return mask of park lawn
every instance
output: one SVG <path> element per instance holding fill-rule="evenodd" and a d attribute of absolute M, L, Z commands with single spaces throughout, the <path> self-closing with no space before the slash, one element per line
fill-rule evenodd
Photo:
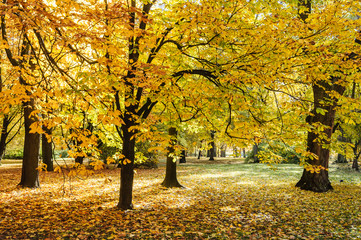
<path fill-rule="evenodd" d="M 0 239 L 176 239 L 361 239 L 361 195 L 360 174 L 344 168 L 332 167 L 330 173 L 334 191 L 323 193 L 316 193 L 300 190 L 294 187 L 302 172 L 302 168 L 296 165 L 288 164 L 278 165 L 276 169 L 263 164 L 246 164 L 229 161 L 217 161 L 211 165 L 205 160 L 179 165 L 178 170 L 178 181 L 187 188 L 177 189 L 165 189 L 160 186 L 165 172 L 164 165 L 157 169 L 140 169 L 136 172 L 134 186 L 134 211 L 121 211 L 115 208 L 118 199 L 119 185 L 119 169 L 103 169 L 87 177 L 83 176 L 68 177 L 65 170 L 61 173 L 40 172 L 41 189 L 18 189 L 15 185 L 19 182 L 21 171 L 19 167 L 0 166 Z"/>

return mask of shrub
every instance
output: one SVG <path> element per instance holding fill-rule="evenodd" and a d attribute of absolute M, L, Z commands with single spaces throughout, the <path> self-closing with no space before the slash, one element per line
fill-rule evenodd
<path fill-rule="evenodd" d="M 283 162 L 282 160 L 281 163 L 288 163 L 299 164 L 301 156 L 297 153 L 296 152 L 293 147 L 288 146 L 283 143 L 277 142 L 272 145 L 272 148 L 266 143 L 263 142 L 259 144 L 258 149 L 258 153 L 267 152 L 278 158 L 281 157 L 283 158 Z M 254 163 L 254 157 L 255 155 L 253 150 L 249 152 L 248 152 L 247 156 L 245 160 L 246 163 Z"/>
<path fill-rule="evenodd" d="M 61 150 L 55 151 L 55 156 L 58 158 L 67 158 L 69 157 L 68 152 L 68 150 L 65 149 Z"/>
<path fill-rule="evenodd" d="M 3 159 L 22 159 L 23 157 L 23 150 L 9 150 L 11 151 L 6 151 L 5 155 L 4 155 Z"/>

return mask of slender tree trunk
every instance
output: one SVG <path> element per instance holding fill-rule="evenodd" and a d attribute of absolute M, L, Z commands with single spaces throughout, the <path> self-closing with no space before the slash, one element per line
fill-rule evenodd
<path fill-rule="evenodd" d="M 1 161 L 5 153 L 6 147 L 6 142 L 9 132 L 8 134 L 8 129 L 10 122 L 8 115 L 4 115 L 4 119 L 3 120 L 1 133 L 0 142 L 0 161 Z"/>
<path fill-rule="evenodd" d="M 259 146 L 256 142 L 253 146 L 254 163 L 258 163 L 260 162 L 258 156 L 258 154 Z"/>
<path fill-rule="evenodd" d="M 176 128 L 172 127 L 170 127 L 168 131 L 170 136 L 171 136 L 171 140 L 170 144 L 167 148 L 167 154 L 166 173 L 165 178 L 161 185 L 168 188 L 177 187 L 182 187 L 182 185 L 178 183 L 177 176 L 177 172 L 176 170 L 177 164 L 173 155 L 175 151 L 174 147 L 177 141 L 176 139 L 177 137 L 177 132 Z"/>
<path fill-rule="evenodd" d="M 209 150 L 209 159 L 210 161 L 214 161 L 215 153 L 215 143 L 214 141 L 215 131 L 212 130 L 211 133 L 211 139 L 212 139 L 210 143 L 211 148 Z"/>
<path fill-rule="evenodd" d="M 49 142 L 46 136 L 43 133 L 42 138 L 42 155 L 43 163 L 47 165 L 47 171 L 52 171 L 54 170 L 53 165 L 53 156 L 52 141 Z M 45 132 L 49 135 L 51 135 L 52 131 L 52 130 L 46 127 L 44 127 Z"/>
<path fill-rule="evenodd" d="M 313 131 L 308 132 L 307 145 L 307 150 L 317 157 L 314 159 L 309 158 L 306 162 L 316 169 L 321 167 L 320 171 L 312 172 L 304 168 L 303 174 L 300 180 L 295 186 L 304 190 L 308 190 L 316 192 L 325 192 L 333 189 L 329 180 L 328 175 L 329 157 L 330 153 L 329 146 L 334 124 L 336 110 L 335 109 L 338 101 L 329 95 L 329 91 L 335 91 L 342 95 L 345 89 L 344 87 L 336 84 L 337 78 L 332 77 L 332 83 L 330 84 L 324 81 L 319 81 L 313 85 L 314 103 L 314 107 L 311 114 L 307 120 L 309 124 L 321 124 L 325 127 L 322 133 L 317 133 Z M 326 135 L 326 139 L 320 140 L 320 134 Z"/>
<path fill-rule="evenodd" d="M 186 150 L 182 150 L 181 157 L 179 163 L 186 163 Z"/>
<path fill-rule="evenodd" d="M 220 157 L 226 157 L 226 152 L 227 146 L 228 145 L 225 144 L 221 145 L 220 152 Z"/>
<path fill-rule="evenodd" d="M 25 134 L 23 160 L 22 173 L 21 180 L 18 186 L 24 187 L 35 188 L 39 187 L 38 170 L 37 171 L 38 165 L 39 156 L 40 138 L 40 134 L 36 133 L 30 133 L 30 125 L 36 121 L 35 116 L 30 117 L 31 112 L 35 109 L 35 103 L 34 99 L 32 99 L 23 103 L 24 107 L 24 112 Z"/>
<path fill-rule="evenodd" d="M 346 147 L 344 150 L 344 154 L 342 154 L 338 153 L 336 161 L 336 163 L 347 163 L 346 152 Z M 342 135 L 338 136 L 338 141 L 346 143 L 346 142 L 350 142 L 351 141 L 344 136 L 344 131 L 340 126 L 339 128 L 341 132 L 341 134 Z"/>
<path fill-rule="evenodd" d="M 352 167 L 352 169 L 356 169 L 354 170 L 359 171 L 359 167 L 358 160 L 361 153 L 361 152 L 357 152 L 358 147 L 360 143 L 360 141 L 356 141 L 356 142 L 353 148 L 354 156 Z"/>
<path fill-rule="evenodd" d="M 236 158 L 240 155 L 238 155 L 238 151 L 237 147 L 233 147 L 233 154 Z"/>
<path fill-rule="evenodd" d="M 197 159 L 200 159 L 202 155 L 202 150 L 199 150 Z"/>

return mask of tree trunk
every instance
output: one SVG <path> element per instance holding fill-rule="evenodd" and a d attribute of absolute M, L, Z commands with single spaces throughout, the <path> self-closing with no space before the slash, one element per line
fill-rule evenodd
<path fill-rule="evenodd" d="M 258 157 L 258 153 L 259 147 L 257 143 L 256 142 L 253 146 L 253 153 L 254 163 L 258 163 L 260 162 Z"/>
<path fill-rule="evenodd" d="M 354 156 L 352 167 L 352 169 L 356 169 L 354 170 L 359 171 L 359 169 L 358 160 L 361 153 L 361 152 L 357 152 L 358 147 L 360 143 L 360 141 L 356 141 L 356 143 L 355 143 L 353 148 Z"/>
<path fill-rule="evenodd" d="M 24 187 L 35 188 L 39 187 L 38 170 L 37 171 L 38 165 L 39 156 L 40 138 L 40 134 L 36 133 L 30 133 L 30 125 L 36 121 L 33 115 L 31 118 L 30 115 L 35 107 L 35 103 L 33 99 L 23 103 L 24 107 L 24 112 L 25 134 L 24 147 L 22 169 L 22 173 L 21 180 L 18 186 Z"/>
<path fill-rule="evenodd" d="M 348 162 L 346 156 L 346 148 L 344 148 L 344 154 L 338 153 L 336 161 L 336 163 L 346 163 Z M 351 141 L 344 136 L 344 131 L 340 126 L 339 128 L 341 132 L 341 133 L 340 137 L 339 135 L 337 140 L 340 142 L 346 143 L 347 141 L 348 143 Z"/>
<path fill-rule="evenodd" d="M 136 134 L 135 130 L 131 131 L 129 130 L 133 126 L 135 126 L 135 122 L 132 121 L 129 114 L 125 114 L 125 118 L 124 120 L 125 124 L 122 125 L 122 138 L 123 144 L 122 154 L 124 155 L 124 159 L 122 159 L 120 163 L 121 165 L 121 174 L 120 191 L 119 202 L 117 207 L 123 210 L 133 209 L 132 197 L 134 174 L 135 147 L 135 139 L 134 135 Z"/>
<path fill-rule="evenodd" d="M 200 159 L 202 155 L 202 150 L 199 150 L 197 159 Z"/>
<path fill-rule="evenodd" d="M 167 148 L 167 154 L 166 173 L 165 178 L 161 185 L 168 188 L 177 187 L 183 187 L 179 183 L 177 179 L 177 174 L 176 170 L 177 164 L 173 155 L 175 151 L 174 147 L 176 143 L 177 133 L 177 132 L 176 128 L 170 126 L 169 130 L 169 134 L 171 138 L 171 140 L 170 144 Z"/>
<path fill-rule="evenodd" d="M 236 158 L 240 155 L 238 155 L 238 151 L 237 147 L 233 147 L 233 154 Z"/>
<path fill-rule="evenodd" d="M 53 165 L 53 156 L 52 141 L 50 141 L 50 143 L 44 133 L 42 136 L 42 155 L 43 163 L 46 164 L 47 168 L 47 171 L 52 171 L 54 170 Z M 46 134 L 51 135 L 52 131 L 53 130 L 46 128 L 48 127 L 43 127 L 44 131 L 45 129 Z"/>
<path fill-rule="evenodd" d="M 313 83 L 314 106 L 310 116 L 307 117 L 307 121 L 310 125 L 321 124 L 324 128 L 321 133 L 317 133 L 313 131 L 308 132 L 307 145 L 307 150 L 317 157 L 314 159 L 308 158 L 306 162 L 316 169 L 321 167 L 320 171 L 311 172 L 305 168 L 302 176 L 300 180 L 295 186 L 304 190 L 308 190 L 316 192 L 325 192 L 333 189 L 329 180 L 328 175 L 329 157 L 330 153 L 329 146 L 333 129 L 336 110 L 337 100 L 330 96 L 330 92 L 335 91 L 342 95 L 345 89 L 345 88 L 334 83 L 339 79 L 332 77 L 331 84 L 324 81 L 320 81 L 314 84 Z M 327 138 L 325 139 L 319 139 L 321 134 Z"/>
<path fill-rule="evenodd" d="M 345 156 L 345 155 L 338 153 L 337 156 L 336 163 L 347 163 L 348 162 L 346 157 Z"/>
<path fill-rule="evenodd" d="M 186 163 L 186 150 L 182 150 L 181 157 L 179 163 Z"/>
<path fill-rule="evenodd" d="M 221 153 L 220 156 L 222 157 L 226 157 L 226 150 L 225 149 L 221 149 Z"/>
<path fill-rule="evenodd" d="M 210 134 L 211 134 L 211 139 L 212 139 L 210 143 L 211 148 L 209 150 L 209 159 L 210 161 L 214 161 L 215 153 L 215 144 L 214 139 L 215 131 L 212 130 Z"/>
<path fill-rule="evenodd" d="M 10 121 L 8 117 L 8 115 L 4 115 L 4 117 L 3 121 L 1 134 L 0 141 L 0 161 L 1 161 L 5 153 L 6 147 L 6 141 L 9 133 L 8 132 L 8 127 L 10 123 Z"/>
<path fill-rule="evenodd" d="M 359 158 L 355 156 L 353 161 L 352 168 L 352 169 L 356 169 L 354 170 L 359 171 L 358 159 Z"/>
<path fill-rule="evenodd" d="M 75 163 L 83 164 L 84 158 L 83 156 L 77 156 L 75 159 Z"/>

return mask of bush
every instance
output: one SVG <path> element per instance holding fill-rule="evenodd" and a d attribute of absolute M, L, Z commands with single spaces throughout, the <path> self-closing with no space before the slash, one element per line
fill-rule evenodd
<path fill-rule="evenodd" d="M 55 154 L 57 158 L 68 158 L 69 156 L 68 154 L 68 150 L 64 149 L 63 150 L 55 151 Z"/>
<path fill-rule="evenodd" d="M 285 148 L 281 151 L 280 155 L 285 159 L 282 163 L 300 164 L 300 160 L 301 156 L 298 153 L 297 154 L 293 148 Z"/>
<path fill-rule="evenodd" d="M 157 165 L 158 161 L 155 153 L 153 152 L 149 152 L 148 150 L 151 146 L 150 142 L 148 141 L 143 141 L 145 142 L 140 142 L 136 143 L 136 153 L 135 162 L 134 164 L 135 168 L 157 168 Z"/>
<path fill-rule="evenodd" d="M 4 155 L 3 159 L 23 159 L 23 150 L 12 150 L 10 151 L 6 151 L 5 155 Z"/>
<path fill-rule="evenodd" d="M 275 155 L 277 155 L 283 158 L 284 160 L 280 163 L 284 163 L 299 164 L 301 156 L 297 153 L 296 152 L 293 147 L 290 147 L 282 143 L 274 143 L 276 144 L 272 146 L 272 148 L 266 143 L 261 143 L 259 144 L 258 149 L 258 153 L 263 152 L 270 152 Z M 250 151 L 247 155 L 246 160 L 245 158 L 245 163 L 254 163 L 254 157 L 255 155 L 253 151 Z"/>
<path fill-rule="evenodd" d="M 100 152 L 101 151 L 100 155 L 100 159 L 103 160 L 103 161 L 105 164 L 108 157 L 113 157 L 118 151 L 119 153 L 119 149 L 117 147 L 111 146 L 104 144 L 102 144 L 99 148 Z"/>

